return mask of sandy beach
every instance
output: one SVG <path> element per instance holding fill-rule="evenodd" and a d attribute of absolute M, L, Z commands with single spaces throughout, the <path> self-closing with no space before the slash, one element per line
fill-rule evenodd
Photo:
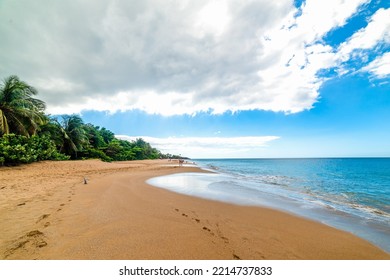
<path fill-rule="evenodd" d="M 145 181 L 152 177 L 181 172 L 201 172 L 197 167 L 180 167 L 175 163 L 164 160 L 105 163 L 98 160 L 81 161 L 43 162 L 15 167 L 0 167 L 0 259 L 142 259 L 313 259 L 390 259 L 390 255 L 366 241 L 351 234 L 308 220 L 278 211 L 264 208 L 239 206 L 196 198 L 178 194 L 148 185 Z M 84 184 L 85 177 L 89 184 Z"/>

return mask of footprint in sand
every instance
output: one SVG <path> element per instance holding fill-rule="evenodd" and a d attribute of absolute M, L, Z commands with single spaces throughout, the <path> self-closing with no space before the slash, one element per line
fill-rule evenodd
<path fill-rule="evenodd" d="M 215 234 L 211 231 L 212 230 L 204 226 L 202 229 L 209 232 L 212 236 L 215 236 Z"/>
<path fill-rule="evenodd" d="M 51 215 L 49 214 L 42 214 L 44 215 L 40 216 L 36 222 L 37 223 L 38 223 L 42 220 L 47 218 Z"/>
<path fill-rule="evenodd" d="M 39 241 L 38 240 L 35 244 L 35 246 L 41 248 L 47 246 L 47 242 L 43 240 Z"/>
<path fill-rule="evenodd" d="M 212 231 L 208 228 L 204 226 L 202 229 L 210 232 Z"/>
<path fill-rule="evenodd" d="M 43 236 L 44 236 L 43 232 L 42 232 L 38 230 L 33 230 L 33 231 L 28 232 L 26 236 L 34 239 L 33 241 L 33 245 L 38 248 L 41 248 L 47 246 L 47 243 L 44 239 L 43 241 Z"/>
<path fill-rule="evenodd" d="M 44 234 L 40 231 L 38 230 L 33 230 L 26 234 L 26 236 L 31 237 L 42 235 Z"/>
<path fill-rule="evenodd" d="M 225 243 L 229 243 L 229 239 L 223 236 L 220 236 L 220 237 Z"/>
<path fill-rule="evenodd" d="M 184 213 L 180 214 L 184 217 L 188 217 L 188 215 Z M 175 208 L 175 211 L 177 212 L 181 211 L 179 209 Z"/>
<path fill-rule="evenodd" d="M 215 233 L 209 228 L 205 226 L 204 225 L 202 229 L 208 232 L 213 236 L 215 236 Z M 229 243 L 229 239 L 223 236 L 222 236 L 218 229 L 218 235 L 225 243 Z M 197 223 L 200 223 L 201 221 L 197 216 L 195 212 L 194 211 L 190 211 L 195 215 L 196 218 L 190 218 Z M 190 217 L 185 213 L 181 213 L 182 216 L 185 217 Z M 176 208 L 175 209 L 176 212 L 180 212 L 180 210 Z M 218 227 L 218 223 L 217 226 Z"/>

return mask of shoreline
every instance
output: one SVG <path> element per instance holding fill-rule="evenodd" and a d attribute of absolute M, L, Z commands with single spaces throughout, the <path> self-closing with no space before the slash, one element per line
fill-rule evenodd
<path fill-rule="evenodd" d="M 0 238 L 0 259 L 142 259 L 336 259 L 390 259 L 390 255 L 368 242 L 349 233 L 309 220 L 272 209 L 248 206 L 241 206 L 182 195 L 147 184 L 146 180 L 154 177 L 184 172 L 208 172 L 196 167 L 178 167 L 177 163 L 164 160 L 105 163 L 96 160 L 84 161 L 42 162 L 18 167 L 0 168 L 0 176 L 3 182 L 0 188 L 0 227 L 3 231 Z M 85 176 L 88 184 L 82 184 Z"/>
<path fill-rule="evenodd" d="M 161 188 L 181 194 L 187 195 L 214 201 L 218 201 L 241 206 L 251 206 L 256 207 L 269 208 L 316 222 L 344 231 L 348 232 L 365 240 L 373 244 L 388 253 L 390 253 L 390 247 L 388 233 L 388 225 L 384 223 L 382 224 L 378 221 L 366 220 L 364 217 L 341 211 L 324 204 L 312 204 L 310 200 L 299 200 L 280 194 L 276 191 L 270 192 L 262 190 L 246 192 L 245 188 L 247 181 L 239 179 L 232 174 L 216 172 L 210 170 L 213 174 L 195 173 L 181 173 L 151 178 L 146 182 L 152 185 Z"/>

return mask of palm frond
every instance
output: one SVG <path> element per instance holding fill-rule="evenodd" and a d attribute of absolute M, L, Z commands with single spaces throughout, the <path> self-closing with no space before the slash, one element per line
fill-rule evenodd
<path fill-rule="evenodd" d="M 7 134 L 9 133 L 9 128 L 7 118 L 3 113 L 3 110 L 0 109 L 0 135 Z"/>
<path fill-rule="evenodd" d="M 12 132 L 18 134 L 29 136 L 37 133 L 39 126 L 48 121 L 44 113 L 45 106 L 44 102 L 33 97 L 38 93 L 36 89 L 25 82 L 20 80 L 17 76 L 10 76 L 4 80 L 3 85 L 0 86 L 0 109 L 5 118 L 2 118 L 1 130 L 5 131 L 6 124 L 8 128 L 6 133 Z"/>

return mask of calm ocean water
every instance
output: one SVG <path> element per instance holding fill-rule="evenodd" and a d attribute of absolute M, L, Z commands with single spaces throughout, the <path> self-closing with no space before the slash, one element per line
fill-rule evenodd
<path fill-rule="evenodd" d="M 148 181 L 153 185 L 186 194 L 211 199 L 246 205 L 254 205 L 272 207 L 321 222 L 353 233 L 372 242 L 390 253 L 390 158 L 338 158 L 336 159 L 236 159 L 194 160 L 200 167 L 214 171 L 216 174 L 186 173 L 155 178 Z"/>

